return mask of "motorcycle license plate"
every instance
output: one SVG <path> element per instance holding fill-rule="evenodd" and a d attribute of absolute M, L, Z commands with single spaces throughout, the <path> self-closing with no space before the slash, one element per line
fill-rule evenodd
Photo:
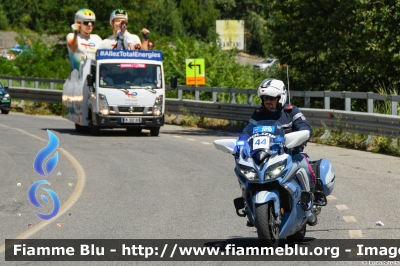
<path fill-rule="evenodd" d="M 258 136 L 260 137 L 255 137 L 253 140 L 253 150 L 260 149 L 269 149 L 270 137 L 268 136 Z"/>
<path fill-rule="evenodd" d="M 140 118 L 121 118 L 121 122 L 124 123 L 141 123 L 142 121 L 142 119 Z"/>

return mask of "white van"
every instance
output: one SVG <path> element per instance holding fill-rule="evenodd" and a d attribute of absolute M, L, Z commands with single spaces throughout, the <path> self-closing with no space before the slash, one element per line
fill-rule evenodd
<path fill-rule="evenodd" d="M 165 81 L 161 51 L 135 51 L 123 50 L 119 51 L 111 50 L 98 50 L 96 60 L 83 60 L 79 71 L 73 70 L 64 84 L 62 104 L 63 110 L 62 116 L 75 123 L 76 130 L 81 131 L 87 126 L 92 135 L 98 135 L 101 128 L 124 128 L 132 134 L 139 134 L 142 129 L 149 129 L 152 136 L 158 136 L 160 129 L 164 124 L 165 102 Z M 101 69 L 105 69 L 103 75 L 107 73 L 107 78 L 101 76 Z"/>

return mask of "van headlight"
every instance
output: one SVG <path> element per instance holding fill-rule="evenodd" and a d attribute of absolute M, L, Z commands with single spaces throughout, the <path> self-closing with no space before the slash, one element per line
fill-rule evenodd
<path fill-rule="evenodd" d="M 99 111 L 102 115 L 106 116 L 109 115 L 109 106 L 105 95 L 101 94 L 99 94 Z"/>
<path fill-rule="evenodd" d="M 270 179 L 279 177 L 283 170 L 285 169 L 286 165 L 286 160 L 282 160 L 284 161 L 279 162 L 268 167 L 266 171 L 266 179 Z"/>
<path fill-rule="evenodd" d="M 162 115 L 163 99 L 163 95 L 158 95 L 157 97 L 156 95 L 156 99 L 153 107 L 153 115 L 156 116 L 160 116 Z"/>
<path fill-rule="evenodd" d="M 259 180 L 258 175 L 254 168 L 248 166 L 237 164 L 237 167 L 242 174 L 250 181 Z"/>
<path fill-rule="evenodd" d="M 9 94 L 5 94 L 3 98 L 4 99 L 8 99 L 10 97 Z"/>

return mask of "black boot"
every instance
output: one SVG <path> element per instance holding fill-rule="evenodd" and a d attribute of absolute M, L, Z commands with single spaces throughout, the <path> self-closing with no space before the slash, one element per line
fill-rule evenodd
<path fill-rule="evenodd" d="M 254 227 L 254 225 L 249 221 L 247 221 L 246 226 L 249 227 Z"/>
<path fill-rule="evenodd" d="M 315 226 L 318 222 L 317 216 L 315 212 L 315 210 L 313 207 L 311 210 L 311 214 L 312 214 L 308 219 L 307 224 L 311 226 Z"/>

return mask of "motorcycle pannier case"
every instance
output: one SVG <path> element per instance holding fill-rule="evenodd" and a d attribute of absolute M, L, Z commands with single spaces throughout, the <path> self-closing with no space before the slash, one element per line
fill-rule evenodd
<path fill-rule="evenodd" d="M 335 180 L 335 175 L 334 170 L 330 162 L 324 158 L 319 160 L 310 162 L 315 173 L 316 177 L 322 181 L 322 189 L 318 187 L 316 187 L 316 190 L 322 190 L 325 195 L 326 196 L 330 195 L 334 188 Z M 317 186 L 319 185 L 319 182 L 317 182 Z"/>

